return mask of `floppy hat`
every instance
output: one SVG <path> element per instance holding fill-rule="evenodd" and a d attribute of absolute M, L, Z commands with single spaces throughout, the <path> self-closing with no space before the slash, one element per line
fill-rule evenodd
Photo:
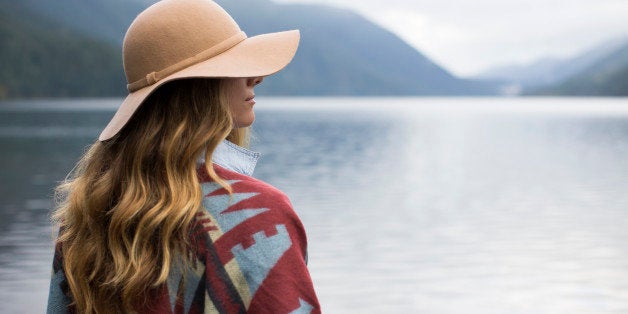
<path fill-rule="evenodd" d="M 124 126 L 136 110 L 151 93 L 166 82 L 178 79 L 210 77 L 231 78 L 266 76 L 278 72 L 290 62 L 297 50 L 300 35 L 298 30 L 264 34 L 248 38 L 228 13 L 212 0 L 164 0 L 154 4 L 138 15 L 128 29 L 123 42 L 123 61 L 129 93 L 99 137 L 100 142 L 115 136 Z"/>

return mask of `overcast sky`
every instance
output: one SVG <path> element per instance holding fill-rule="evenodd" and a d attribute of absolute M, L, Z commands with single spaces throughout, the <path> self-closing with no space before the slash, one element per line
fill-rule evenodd
<path fill-rule="evenodd" d="M 469 76 L 496 65 L 515 64 L 525 64 L 544 57 L 568 57 L 609 40 L 628 36 L 628 0 L 275 0 L 275 2 L 294 3 L 320 3 L 349 8 L 392 31 L 449 71 L 460 76 Z"/>

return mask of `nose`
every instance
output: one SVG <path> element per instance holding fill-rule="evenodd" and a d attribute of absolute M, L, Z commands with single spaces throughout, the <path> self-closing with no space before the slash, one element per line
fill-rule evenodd
<path fill-rule="evenodd" d="M 248 78 L 247 83 L 249 86 L 253 87 L 260 84 L 263 81 L 264 77 L 260 77 L 262 76 L 258 77 L 254 77 Z"/>

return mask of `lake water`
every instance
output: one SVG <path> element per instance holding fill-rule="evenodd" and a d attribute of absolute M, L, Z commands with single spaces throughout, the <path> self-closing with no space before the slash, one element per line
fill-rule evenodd
<path fill-rule="evenodd" d="M 258 101 L 254 148 L 264 154 L 254 175 L 280 188 L 290 196 L 308 231 L 310 268 L 324 313 L 628 313 L 628 99 L 568 98 L 262 98 Z M 97 100 L 0 102 L 0 313 L 41 313 L 45 307 L 50 273 L 53 232 L 49 223 L 53 185 L 64 178 L 85 148 L 100 133 L 120 99 Z"/>

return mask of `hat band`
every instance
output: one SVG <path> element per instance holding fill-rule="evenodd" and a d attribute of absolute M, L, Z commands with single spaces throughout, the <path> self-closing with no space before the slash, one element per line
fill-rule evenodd
<path fill-rule="evenodd" d="M 215 45 L 208 49 L 199 53 L 196 55 L 178 62 L 159 71 L 149 73 L 144 78 L 128 84 L 127 88 L 129 92 L 134 92 L 145 87 L 152 85 L 164 78 L 197 63 L 210 59 L 232 48 L 247 38 L 246 34 L 241 31 L 240 32 Z"/>

